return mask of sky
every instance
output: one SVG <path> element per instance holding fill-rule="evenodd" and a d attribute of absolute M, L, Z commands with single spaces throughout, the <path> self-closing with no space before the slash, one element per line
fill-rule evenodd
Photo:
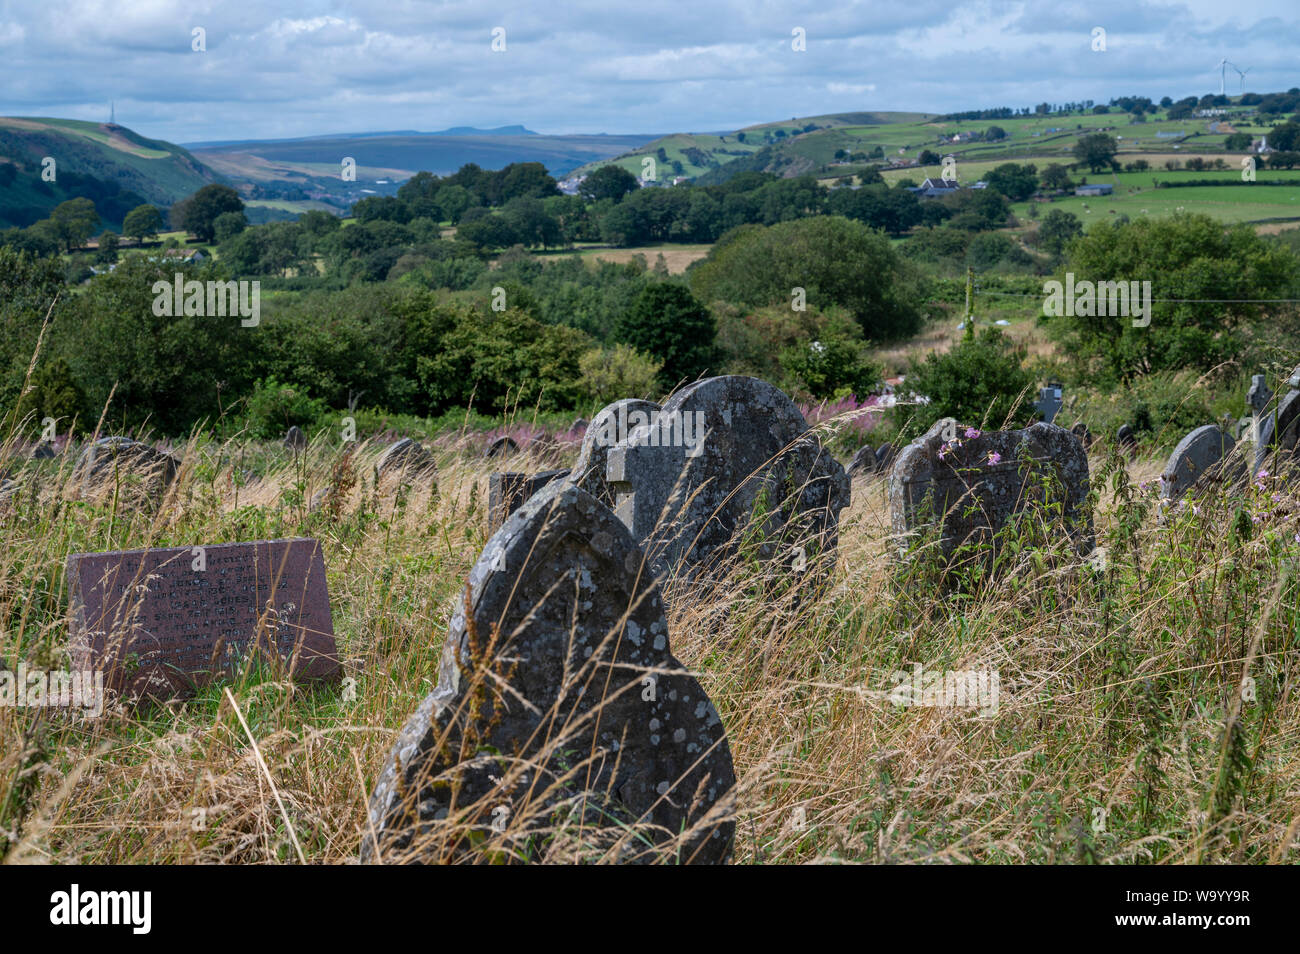
<path fill-rule="evenodd" d="M 760 122 L 859 110 L 951 111 L 1141 95 L 1154 99 L 1218 92 L 1222 57 L 1248 71 L 1245 89 L 1265 93 L 1300 86 L 1300 5 L 1294 0 L 1151 2 L 1147 0 L 1093 0 L 1083 3 L 934 0 L 838 2 L 560 0 L 307 2 L 217 0 L 0 0 L 0 115 L 106 120 L 113 100 L 117 121 L 148 137 L 178 142 L 272 138 L 404 129 L 427 131 L 462 125 L 485 128 L 518 123 L 543 133 L 655 133 L 726 130 Z M 1240 76 L 1229 67 L 1227 90 L 1241 91 Z M 1104 30 L 1104 50 L 1094 48 L 1096 27 Z"/>

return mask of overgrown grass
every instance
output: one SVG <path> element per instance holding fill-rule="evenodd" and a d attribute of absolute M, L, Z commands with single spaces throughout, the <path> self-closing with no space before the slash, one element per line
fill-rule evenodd
<path fill-rule="evenodd" d="M 852 506 L 842 514 L 839 561 L 831 586 L 790 601 L 752 583 L 753 566 L 740 559 L 729 583 L 674 589 L 668 608 L 672 651 L 702 680 L 726 727 L 738 775 L 737 862 L 1290 863 L 1300 818 L 1299 715 L 1293 694 L 1300 622 L 1296 498 L 1277 477 L 1261 477 L 1240 497 L 1197 496 L 1159 522 L 1151 494 L 1129 477 L 1154 465 L 1094 457 L 1095 531 L 1104 556 L 1069 557 L 1046 517 L 1027 518 L 990 572 L 946 596 L 923 582 L 919 563 L 897 563 L 884 483 L 856 481 Z M 486 477 L 491 469 L 541 470 L 563 457 L 485 461 L 479 441 L 461 435 L 435 444 L 438 492 L 376 490 L 370 467 L 382 446 L 317 442 L 298 458 L 275 444 L 220 443 L 200 433 L 188 443 L 180 479 L 156 513 L 128 509 L 121 494 L 76 501 L 67 480 L 71 458 L 23 463 L 19 491 L 0 506 L 0 663 L 67 669 L 65 557 L 71 552 L 310 535 L 323 544 L 344 680 L 333 686 L 302 688 L 253 670 L 184 704 L 138 712 L 112 707 L 98 720 L 58 711 L 0 707 L 0 849 L 7 860 L 73 863 L 347 862 L 357 857 L 366 825 L 366 801 L 397 730 L 432 688 L 448 622 L 487 536 Z M 897 705 L 888 692 L 917 663 L 927 672 L 989 670 L 1000 677 L 998 711 Z M 313 513 L 311 499 L 329 485 L 351 487 Z"/>

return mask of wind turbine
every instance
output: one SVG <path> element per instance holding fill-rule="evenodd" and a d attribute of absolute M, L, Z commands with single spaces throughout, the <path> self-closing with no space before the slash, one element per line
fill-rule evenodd
<path fill-rule="evenodd" d="M 1224 56 L 1217 65 L 1221 73 L 1221 82 L 1220 95 L 1224 95 L 1225 91 L 1226 69 L 1228 62 Z"/>
<path fill-rule="evenodd" d="M 1239 74 L 1241 86 L 1241 93 L 1244 94 L 1244 76 L 1248 73 L 1250 68 L 1246 68 L 1245 70 L 1240 69 L 1234 65 L 1230 64 Z"/>

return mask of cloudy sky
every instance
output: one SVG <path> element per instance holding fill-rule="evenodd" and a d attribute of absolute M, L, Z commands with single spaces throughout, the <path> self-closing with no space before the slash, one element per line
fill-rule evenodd
<path fill-rule="evenodd" d="M 1217 64 L 1223 55 L 1249 72 L 1246 89 L 1264 92 L 1299 86 L 1300 8 L 1294 0 L 1152 2 L 1148 0 L 839 2 L 558 0 L 313 2 L 204 0 L 0 0 L 0 115 L 35 115 L 104 120 L 114 99 L 118 121 L 146 135 L 178 142 L 522 123 L 537 132 L 652 133 L 729 129 L 755 122 L 852 110 L 898 109 L 937 112 L 1140 94 L 1157 98 L 1219 91 Z M 1095 27 L 1105 29 L 1106 51 L 1092 51 Z M 194 29 L 204 30 L 206 50 L 195 51 Z M 806 51 L 792 49 L 796 29 L 806 36 Z M 493 51 L 493 31 L 504 31 L 504 50 Z M 1240 91 L 1239 77 L 1229 69 L 1229 92 Z"/>

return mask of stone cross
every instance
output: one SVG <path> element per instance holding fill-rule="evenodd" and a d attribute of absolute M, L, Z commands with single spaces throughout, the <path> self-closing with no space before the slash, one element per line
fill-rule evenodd
<path fill-rule="evenodd" d="M 1040 389 L 1038 400 L 1035 405 L 1044 422 L 1051 423 L 1063 405 L 1062 394 L 1062 386 L 1050 384 L 1048 386 Z"/>

